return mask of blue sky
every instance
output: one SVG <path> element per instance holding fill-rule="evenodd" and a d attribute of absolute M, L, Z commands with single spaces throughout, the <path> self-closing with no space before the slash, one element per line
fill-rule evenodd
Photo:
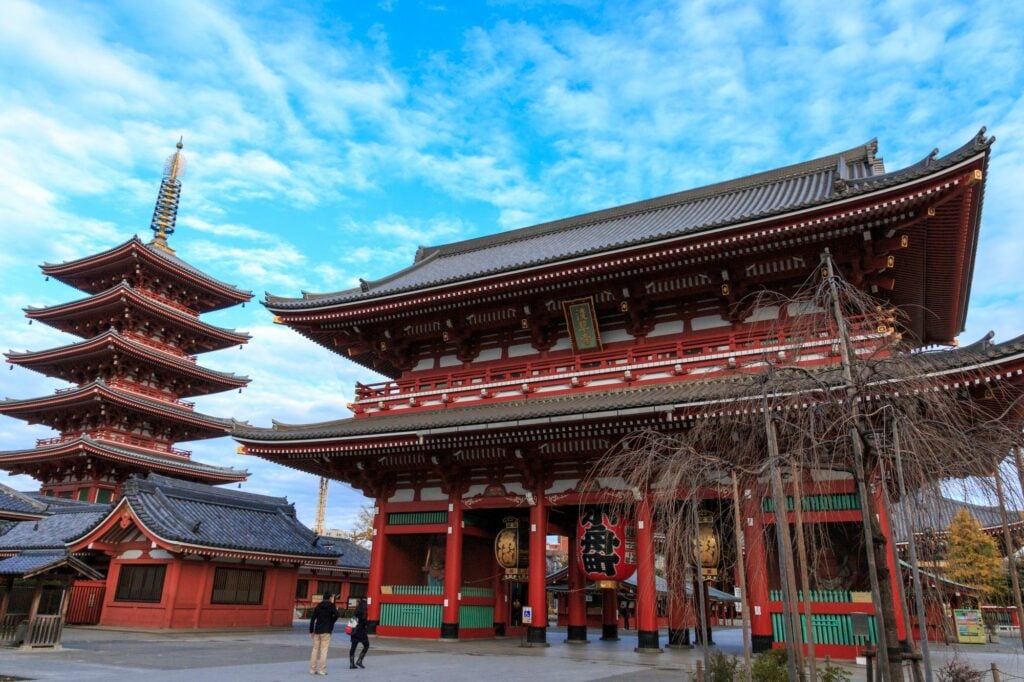
<path fill-rule="evenodd" d="M 418 245 L 453 241 L 707 184 L 849 148 L 877 136 L 888 169 L 909 165 L 938 147 L 949 152 L 985 126 L 995 135 L 966 343 L 993 329 L 1001 340 L 1024 332 L 1024 290 L 1019 277 L 1024 235 L 1018 224 L 1024 203 L 1024 2 L 829 2 L 489 2 L 414 0 L 272 3 L 179 1 L 76 3 L 5 0 L 0 46 L 0 349 L 41 349 L 70 341 L 42 325 L 28 325 L 20 309 L 78 298 L 78 292 L 40 276 L 38 265 L 87 255 L 147 231 L 164 160 L 182 134 L 188 163 L 177 231 L 170 240 L 178 255 L 211 274 L 253 291 L 287 295 L 343 289 L 409 265 Z M 203 357 L 204 364 L 254 377 L 245 392 L 199 398 L 197 409 L 262 425 L 340 418 L 355 382 L 380 379 L 275 325 L 260 305 L 208 315 L 209 322 L 250 331 L 251 345 Z M 236 454 L 232 440 L 184 444 L 205 461 L 248 468 L 254 473 L 243 489 L 288 496 L 308 522 L 315 507 L 316 479 Z M 1 373 L 0 397 L 43 395 L 62 385 L 17 368 Z M 52 432 L 0 416 L 0 450 L 26 447 Z M 341 484 L 332 484 L 328 525 L 347 526 L 363 498 Z M 20 476 L 6 482 L 24 490 L 36 485 Z"/>

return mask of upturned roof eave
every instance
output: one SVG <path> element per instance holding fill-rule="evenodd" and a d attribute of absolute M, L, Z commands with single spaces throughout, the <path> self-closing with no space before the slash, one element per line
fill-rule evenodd
<path fill-rule="evenodd" d="M 44 408 L 53 407 L 53 403 L 89 397 L 93 394 L 127 402 L 135 402 L 171 418 L 181 418 L 214 429 L 228 430 L 233 422 L 229 419 L 216 417 L 158 401 L 107 385 L 102 381 L 94 381 L 60 393 L 47 396 L 23 399 L 10 399 L 0 400 L 0 414 L 5 414 L 8 409 L 16 408 L 29 409 L 33 407 Z"/>
<path fill-rule="evenodd" d="M 62 263 L 44 263 L 39 267 L 43 273 L 62 281 L 62 277 L 69 274 L 86 271 L 91 267 L 106 260 L 114 260 L 123 253 L 135 252 L 142 254 L 153 262 L 166 267 L 172 272 L 183 278 L 199 282 L 207 292 L 233 302 L 210 309 L 217 310 L 239 303 L 247 302 L 253 298 L 253 293 L 217 279 L 198 269 L 177 257 L 147 245 L 135 234 L 127 241 L 105 251 Z"/>
<path fill-rule="evenodd" d="M 419 437 L 461 431 L 473 432 L 496 425 L 524 425 L 562 422 L 568 420 L 593 418 L 595 412 L 583 410 L 574 403 L 591 396 L 580 392 L 569 399 L 559 398 L 508 401 L 479 406 L 422 411 L 408 415 L 393 415 L 346 419 L 303 425 L 276 424 L 272 427 L 256 427 L 235 422 L 230 437 L 243 444 L 273 446 L 336 442 L 385 440 L 400 437 Z M 657 396 L 680 387 L 697 388 L 704 386 L 726 387 L 737 382 L 742 374 L 717 379 L 694 381 L 682 381 L 641 388 L 621 389 L 609 392 L 593 391 L 594 397 L 607 397 L 609 403 L 593 409 L 601 413 L 621 412 L 622 416 L 643 413 L 670 413 L 678 410 L 730 405 L 761 397 L 734 394 L 699 396 L 692 398 L 658 399 Z M 1024 362 L 1024 334 L 1004 343 L 984 345 L 983 342 L 945 353 L 960 354 L 964 361 L 944 367 L 934 364 L 934 359 L 927 354 L 914 361 L 915 355 L 902 357 L 922 364 L 917 376 L 938 378 L 1015 362 Z M 547 404 L 555 406 L 546 416 L 495 415 L 498 410 L 520 407 L 535 408 Z M 626 406 L 613 404 L 616 398 L 642 396 L 646 391 L 656 399 Z M 871 384 L 881 388 L 898 380 L 892 378 L 884 381 L 876 380 Z M 444 418 L 439 422 L 430 423 L 431 416 Z M 411 425 L 394 420 L 413 419 Z M 415 417 L 423 418 L 422 425 L 415 422 Z M 557 409 L 556 401 L 568 409 Z M 816 383 L 810 390 L 821 390 Z"/>
<path fill-rule="evenodd" d="M 183 324 L 199 328 L 209 335 L 229 340 L 233 343 L 244 343 L 252 338 L 248 333 L 216 326 L 202 321 L 198 316 L 192 317 L 151 297 L 144 295 L 124 281 L 106 290 L 75 300 L 51 306 L 39 307 L 27 307 L 22 309 L 27 317 L 45 322 L 59 319 L 73 308 L 83 308 L 87 310 L 94 306 L 104 304 L 121 295 L 127 295 L 131 300 L 160 314 L 166 315 Z"/>
<path fill-rule="evenodd" d="M 122 335 L 113 328 L 92 338 L 41 351 L 26 351 L 20 352 L 11 350 L 5 353 L 5 358 L 13 364 L 30 368 L 33 362 L 46 362 L 46 356 L 53 354 L 56 358 L 65 357 L 71 360 L 76 352 L 87 352 L 95 346 L 104 345 L 112 341 L 157 363 L 187 372 L 212 383 L 220 383 L 225 386 L 224 390 L 243 387 L 251 383 L 251 377 L 210 369 L 197 364 L 193 364 L 152 347 L 137 342 Z"/>
<path fill-rule="evenodd" d="M 520 275 L 556 264 L 567 264 L 601 255 L 611 255 L 662 244 L 701 238 L 714 234 L 757 226 L 768 221 L 776 221 L 782 216 L 796 216 L 866 199 L 926 181 L 933 176 L 973 162 L 986 154 L 993 138 L 979 144 L 975 137 L 971 142 L 929 165 L 918 164 L 880 176 L 884 181 L 880 183 L 854 183 L 845 193 L 830 195 L 827 199 L 802 205 L 785 207 L 777 211 L 748 219 L 704 226 L 680 233 L 608 247 L 603 247 L 567 256 L 557 256 L 461 278 L 375 292 L 372 286 L 366 290 L 353 289 L 327 294 L 308 294 L 302 298 L 291 298 L 276 296 L 268 293 L 261 303 L 273 313 L 284 315 L 340 310 L 372 304 L 495 279 Z M 370 284 L 386 283 L 429 262 L 428 258 Z M 969 153 L 972 144 L 978 147 Z"/>
<path fill-rule="evenodd" d="M 71 454 L 82 448 L 95 457 L 105 457 L 119 461 L 135 462 L 142 470 L 159 469 L 200 482 L 236 483 L 246 481 L 251 473 L 247 470 L 228 467 L 218 467 L 189 459 L 178 460 L 164 455 L 164 453 L 123 445 L 116 445 L 85 437 L 81 437 L 58 443 L 21 450 L 0 451 L 0 464 L 18 463 L 51 457 L 63 453 Z"/>

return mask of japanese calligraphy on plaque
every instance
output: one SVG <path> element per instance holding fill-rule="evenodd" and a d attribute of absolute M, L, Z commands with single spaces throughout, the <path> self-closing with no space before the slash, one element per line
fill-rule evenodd
<path fill-rule="evenodd" d="M 616 514 L 599 508 L 584 508 L 581 512 L 577 528 L 578 546 L 577 558 L 585 575 L 588 580 L 607 580 L 620 581 L 629 578 L 636 569 L 635 535 L 631 531 L 631 525 Z"/>
<path fill-rule="evenodd" d="M 562 305 L 574 351 L 580 353 L 602 350 L 599 328 L 592 296 L 587 298 L 565 301 Z"/>

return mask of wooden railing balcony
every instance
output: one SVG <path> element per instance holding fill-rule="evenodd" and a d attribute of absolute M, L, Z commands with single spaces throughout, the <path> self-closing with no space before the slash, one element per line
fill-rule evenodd
<path fill-rule="evenodd" d="M 825 332 L 816 337 L 785 337 L 767 327 L 736 332 L 714 333 L 662 343 L 654 343 L 603 352 L 524 362 L 495 364 L 474 370 L 460 370 L 372 384 L 356 383 L 355 396 L 357 406 L 442 395 L 453 396 L 471 391 L 481 392 L 484 398 L 489 391 L 521 387 L 525 393 L 572 379 L 572 386 L 576 387 L 607 375 L 618 375 L 628 382 L 641 380 L 644 374 L 669 371 L 677 376 L 724 364 L 730 367 L 759 359 L 768 354 L 793 360 L 795 355 L 835 355 L 839 352 L 834 338 Z M 866 318 L 851 323 L 854 343 L 860 349 L 878 346 L 891 336 L 892 329 L 880 329 Z"/>
<path fill-rule="evenodd" d="M 181 359 L 190 361 L 194 363 L 197 362 L 197 357 L 193 355 L 189 355 L 178 349 L 172 346 L 155 341 L 141 334 L 129 331 L 124 331 L 121 335 L 127 338 L 146 346 L 150 347 L 169 355 L 175 356 Z"/>
<path fill-rule="evenodd" d="M 190 450 L 176 448 L 167 443 L 152 438 L 125 433 L 109 429 L 97 429 L 65 434 L 60 436 L 36 440 L 37 448 L 72 441 L 84 435 L 96 440 L 118 443 L 142 448 L 159 452 L 186 459 L 190 459 L 192 454 Z"/>
<path fill-rule="evenodd" d="M 122 389 L 126 391 L 164 402 L 190 410 L 194 409 L 194 402 L 177 399 L 164 392 L 154 388 L 129 381 L 121 379 L 112 379 L 107 382 L 108 386 Z"/>

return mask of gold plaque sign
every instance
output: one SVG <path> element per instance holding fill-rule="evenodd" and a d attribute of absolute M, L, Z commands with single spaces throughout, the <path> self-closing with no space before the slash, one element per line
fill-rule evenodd
<path fill-rule="evenodd" d="M 601 351 L 602 347 L 596 313 L 592 297 L 562 302 L 562 306 L 574 351 L 578 353 Z"/>

